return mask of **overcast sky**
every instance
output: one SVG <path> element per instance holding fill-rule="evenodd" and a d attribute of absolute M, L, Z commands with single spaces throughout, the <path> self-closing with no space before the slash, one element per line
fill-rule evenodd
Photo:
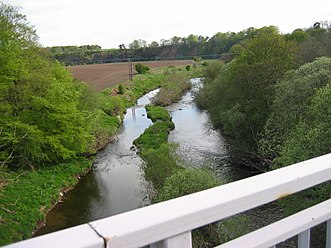
<path fill-rule="evenodd" d="M 32 25 L 36 28 L 40 43 L 44 46 L 97 44 L 105 48 L 118 48 L 119 44 L 129 44 L 135 39 L 146 40 L 148 44 L 154 41 L 158 42 L 162 39 L 169 39 L 175 36 L 185 37 L 191 34 L 201 35 L 210 37 L 219 32 L 226 32 L 230 31 L 237 32 L 250 27 L 258 28 L 271 25 L 277 26 L 282 33 L 292 32 L 295 28 L 306 28 L 318 21 L 331 21 L 331 0 L 308 1 L 304 0 L 275 0 L 271 1 L 265 0 L 167 0 L 160 1 L 156 0 L 25 0 L 0 0 L 9 4 L 22 7 L 21 13 L 25 14 Z"/>

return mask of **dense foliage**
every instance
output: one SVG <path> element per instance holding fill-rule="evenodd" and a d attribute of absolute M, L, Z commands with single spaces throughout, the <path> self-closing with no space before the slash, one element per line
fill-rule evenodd
<path fill-rule="evenodd" d="M 275 27 L 266 27 L 257 30 L 254 38 L 248 39 L 233 48 L 238 54 L 234 60 L 227 64 L 217 63 L 212 63 L 207 66 L 207 78 L 205 82 L 205 86 L 198 96 L 199 104 L 208 108 L 212 115 L 212 118 L 215 124 L 223 129 L 225 134 L 234 139 L 242 149 L 248 150 L 256 145 L 258 132 L 259 133 L 264 125 L 268 116 L 269 104 L 272 99 L 272 94 L 273 86 L 279 77 L 293 65 L 294 49 L 292 42 L 286 41 L 284 37 L 280 35 Z"/>
<path fill-rule="evenodd" d="M 298 135 L 299 130 L 307 132 L 300 139 L 308 135 L 312 139 L 316 139 L 316 148 L 308 147 L 308 143 L 305 144 L 307 151 L 305 152 L 301 151 L 296 155 L 297 159 L 292 159 L 282 164 L 289 164 L 303 160 L 322 154 L 328 153 L 331 147 L 326 145 L 322 153 L 313 155 L 321 144 L 328 141 L 328 139 L 322 139 L 316 135 L 319 129 L 315 119 L 319 117 L 318 122 L 321 124 L 327 121 L 328 115 L 327 111 L 330 110 L 331 106 L 324 98 L 316 98 L 320 92 L 326 92 L 326 88 L 331 82 L 331 58 L 322 57 L 311 63 L 304 64 L 296 70 L 290 70 L 284 76 L 275 86 L 274 97 L 270 111 L 269 117 L 259 138 L 259 152 L 265 157 L 272 159 L 280 156 L 284 149 L 285 143 L 292 141 L 297 142 L 300 135 Z M 294 143 L 291 147 L 292 153 L 297 147 Z M 314 108 L 314 113 L 312 109 L 315 104 L 322 108 Z M 308 149 L 310 151 L 307 155 Z"/>
<path fill-rule="evenodd" d="M 208 109 L 215 125 L 221 128 L 230 139 L 234 146 L 258 157 L 264 162 L 258 165 L 261 170 L 275 169 L 331 152 L 331 131 L 330 120 L 331 104 L 330 99 L 331 69 L 331 57 L 325 57 L 315 58 L 321 54 L 328 54 L 325 44 L 320 43 L 330 36 L 331 30 L 319 26 L 306 31 L 298 30 L 290 35 L 281 35 L 274 27 L 267 27 L 257 30 L 255 36 L 240 43 L 231 48 L 237 54 L 233 61 L 226 63 L 218 61 L 210 63 L 206 66 L 204 86 L 195 97 L 199 105 Z M 331 197 L 331 185 L 328 183 L 281 201 L 288 213 L 292 212 Z M 315 50 L 303 49 L 308 43 L 314 46 Z"/>
<path fill-rule="evenodd" d="M 51 62 L 40 50 L 35 41 L 37 37 L 23 16 L 17 12 L 15 8 L 1 4 L 1 12 L 0 61 L 1 65 L 0 72 L 1 92 L 0 90 L 1 112 L 0 127 L 1 125 L 0 142 L 1 147 L 0 160 L 2 165 L 19 166 L 32 166 L 63 161 L 87 150 L 88 145 L 92 138 L 89 117 L 92 110 L 84 103 L 86 88 L 85 84 L 77 83 L 65 69 L 57 63 Z"/>

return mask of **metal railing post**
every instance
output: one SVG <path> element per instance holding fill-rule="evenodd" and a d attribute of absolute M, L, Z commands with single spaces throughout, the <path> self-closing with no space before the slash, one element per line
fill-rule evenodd
<path fill-rule="evenodd" d="M 298 234 L 298 247 L 301 248 L 309 248 L 310 246 L 310 229 L 307 230 Z"/>
<path fill-rule="evenodd" d="M 326 237 L 326 248 L 331 248 L 331 220 L 330 218 L 327 222 L 327 226 Z"/>

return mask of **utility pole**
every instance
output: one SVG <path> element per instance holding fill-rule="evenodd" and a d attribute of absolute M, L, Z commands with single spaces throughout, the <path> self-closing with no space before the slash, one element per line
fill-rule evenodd
<path fill-rule="evenodd" d="M 133 77 L 133 67 L 132 63 L 131 58 L 129 58 L 127 51 L 127 50 L 124 44 L 120 44 L 122 45 L 119 45 L 121 52 L 122 56 L 122 60 L 125 61 L 127 57 L 128 61 L 129 69 L 129 80 L 132 81 Z"/>
<path fill-rule="evenodd" d="M 128 58 L 129 64 L 129 80 L 132 81 L 133 79 L 133 65 L 131 59 L 132 58 Z"/>

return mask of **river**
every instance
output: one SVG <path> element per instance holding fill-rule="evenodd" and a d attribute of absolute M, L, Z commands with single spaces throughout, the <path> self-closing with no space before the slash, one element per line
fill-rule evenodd
<path fill-rule="evenodd" d="M 92 170 L 80 180 L 74 189 L 65 194 L 62 200 L 46 217 L 46 225 L 37 232 L 36 236 L 70 227 L 121 213 L 151 204 L 149 197 L 151 187 L 144 177 L 141 167 L 143 162 L 132 148 L 133 141 L 152 123 L 147 117 L 144 106 L 148 104 L 157 91 L 156 89 L 139 99 L 136 106 L 128 109 L 123 121 L 123 125 L 119 130 L 116 138 L 103 150 L 98 152 Z M 169 141 L 179 144 L 178 152 L 182 158 L 186 166 L 201 167 L 207 167 L 213 170 L 218 177 L 225 182 L 230 182 L 242 179 L 259 173 L 248 167 L 236 164 L 238 154 L 234 155 L 229 148 L 226 140 L 219 131 L 213 128 L 208 113 L 197 108 L 193 100 L 192 92 L 199 88 L 199 79 L 192 79 L 193 89 L 185 94 L 180 101 L 167 107 L 175 124 L 175 129 L 169 134 Z M 269 204 L 246 213 L 251 220 L 249 229 L 253 230 L 282 218 L 282 213 L 276 204 Z"/>

